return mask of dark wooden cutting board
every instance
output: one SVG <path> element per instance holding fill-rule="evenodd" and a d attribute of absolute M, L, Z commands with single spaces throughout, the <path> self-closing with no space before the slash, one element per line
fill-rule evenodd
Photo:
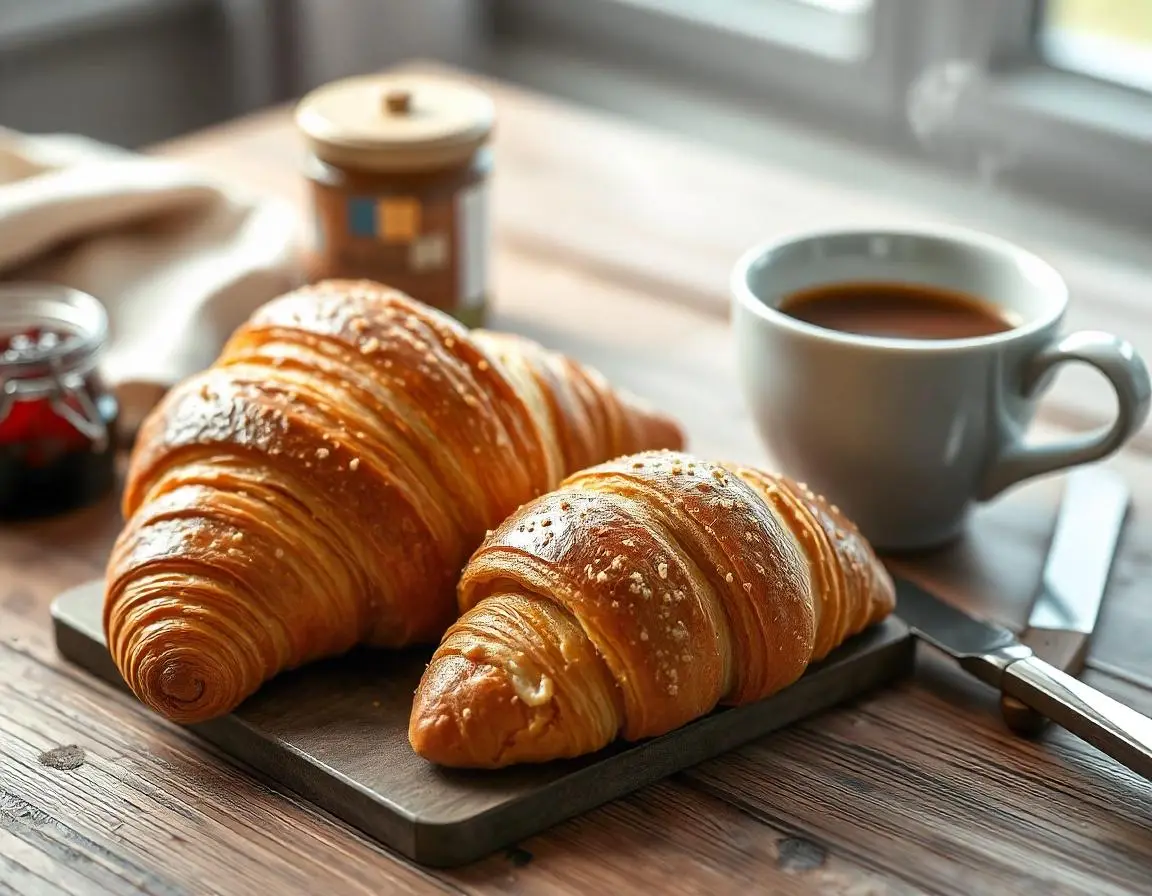
<path fill-rule="evenodd" d="M 635 789 L 839 703 L 912 670 L 915 647 L 907 628 L 894 618 L 848 642 L 785 691 L 758 704 L 720 710 L 664 736 L 636 744 L 618 744 L 576 760 L 490 772 L 440 769 L 417 756 L 408 745 L 407 728 L 412 694 L 431 652 L 425 649 L 396 652 L 364 650 L 280 675 L 227 717 L 190 727 L 221 749 L 413 860 L 429 865 L 448 866 L 469 862 Z M 120 687 L 125 686 L 106 649 L 101 626 L 102 583 L 94 581 L 57 597 L 52 608 L 56 643 L 62 656 Z"/>

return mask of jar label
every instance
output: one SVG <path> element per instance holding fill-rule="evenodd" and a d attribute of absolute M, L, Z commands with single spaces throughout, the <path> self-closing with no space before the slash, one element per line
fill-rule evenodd
<path fill-rule="evenodd" d="M 414 298 L 453 315 L 468 312 L 462 319 L 475 320 L 484 307 L 487 290 L 489 240 L 488 199 L 482 183 L 459 189 L 410 190 L 348 189 L 325 184 L 314 184 L 315 213 L 309 279 L 341 278 L 374 280 L 403 291 Z"/>
<path fill-rule="evenodd" d="M 487 288 L 490 231 L 487 184 L 482 182 L 461 191 L 458 197 L 457 227 L 460 250 L 459 277 L 459 300 L 461 308 L 475 308 L 483 304 Z"/>

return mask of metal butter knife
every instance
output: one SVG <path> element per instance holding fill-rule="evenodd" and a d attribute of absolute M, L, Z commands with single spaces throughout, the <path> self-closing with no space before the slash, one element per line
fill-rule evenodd
<path fill-rule="evenodd" d="M 897 614 L 911 627 L 915 635 L 959 661 L 963 669 L 1067 729 L 1147 779 L 1152 781 L 1152 720 L 1039 659 L 1006 628 L 967 615 L 907 580 L 897 579 Z"/>
<path fill-rule="evenodd" d="M 1082 670 L 1131 498 L 1123 476 L 1102 467 L 1082 467 L 1069 473 L 1041 580 L 1026 627 L 1017 640 L 1032 649 L 1034 655 L 1062 671 L 1077 676 Z M 1005 696 L 1001 702 L 1002 715 L 1009 727 L 1021 735 L 1037 736 L 1045 729 L 1047 720 L 1013 697 Z"/>

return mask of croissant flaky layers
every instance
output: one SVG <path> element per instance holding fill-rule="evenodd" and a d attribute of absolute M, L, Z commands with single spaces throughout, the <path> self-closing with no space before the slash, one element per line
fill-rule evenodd
<path fill-rule="evenodd" d="M 787 478 L 736 465 L 711 463 L 676 452 L 645 452 L 571 475 L 558 489 L 527 503 L 489 535 L 465 567 L 457 593 L 463 614 L 445 635 L 417 689 L 409 730 L 411 744 L 422 756 L 443 765 L 488 768 L 574 756 L 597 750 L 619 736 L 631 740 L 663 734 L 722 705 L 760 700 L 787 686 L 849 636 L 886 617 L 894 607 L 893 582 L 855 526 L 827 501 Z"/>
<path fill-rule="evenodd" d="M 455 588 L 461 568 L 488 530 L 521 504 L 555 486 L 568 473 L 630 451 L 682 445 L 682 433 L 674 422 L 613 389 L 595 372 L 520 337 L 465 329 L 450 318 L 388 288 L 369 282 L 326 281 L 289 294 L 262 307 L 235 332 L 212 367 L 176 386 L 145 421 L 133 453 L 123 503 L 125 522 L 107 569 L 104 622 L 108 645 L 121 674 L 142 702 L 176 722 L 198 722 L 229 712 L 276 672 L 365 643 L 384 646 L 437 641 L 456 615 Z"/>

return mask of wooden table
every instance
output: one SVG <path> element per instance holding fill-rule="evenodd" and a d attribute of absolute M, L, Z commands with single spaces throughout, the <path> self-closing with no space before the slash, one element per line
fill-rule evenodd
<path fill-rule="evenodd" d="M 416 868 L 225 757 L 57 658 L 50 634 L 48 605 L 58 591 L 99 574 L 119 522 L 116 500 L 54 521 L 0 529 L 0 893 L 374 893 L 496 890 L 511 893 L 908 893 L 1147 893 L 1152 887 L 1152 787 L 1060 730 L 1036 745 L 1008 735 L 997 716 L 995 695 L 924 650 L 917 677 L 605 806 L 470 867 L 445 872 Z M 861 217 L 892 221 L 944 216 L 872 196 L 852 196 L 797 172 L 689 145 L 502 85 L 489 84 L 499 103 L 494 326 L 523 332 L 586 361 L 682 416 L 697 453 L 765 461 L 735 386 L 726 322 L 726 272 L 741 248 L 773 232 L 826 219 L 849 200 Z M 1061 482 L 1055 478 L 1020 488 L 980 514 L 963 542 L 908 569 L 969 607 L 1016 625 L 1026 613 L 1052 525 Z M 1131 479 L 1137 502 L 1104 608 L 1087 681 L 1152 713 L 1152 442 L 1147 433 L 1112 463 Z M 176 142 L 159 151 L 301 203 L 304 189 L 295 168 L 300 150 L 286 111 L 276 111 Z M 1066 254 L 1059 261 L 1081 291 L 1071 322 L 1108 328 L 1152 349 L 1151 299 L 1119 289 L 1095 259 Z M 1042 433 L 1082 427 L 1107 416 L 1099 388 L 1071 377 L 1046 402 Z"/>

